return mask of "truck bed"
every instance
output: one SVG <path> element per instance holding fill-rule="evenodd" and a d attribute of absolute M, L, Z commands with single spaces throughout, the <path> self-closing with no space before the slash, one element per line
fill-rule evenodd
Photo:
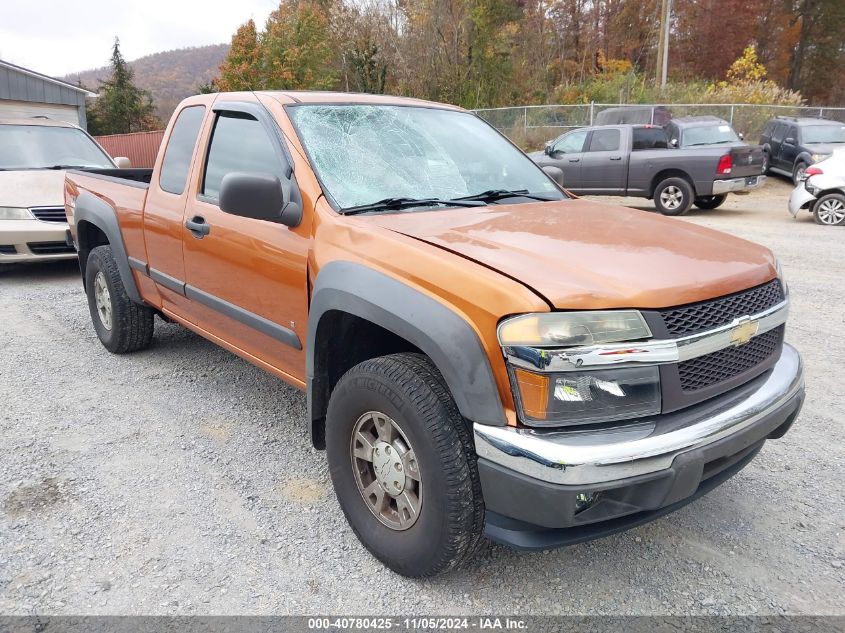
<path fill-rule="evenodd" d="M 78 244 L 78 231 L 73 212 L 75 207 L 68 202 L 82 196 L 93 196 L 114 209 L 123 234 L 127 255 L 143 258 L 145 251 L 142 229 L 143 211 L 152 174 L 152 169 L 96 169 L 94 170 L 71 170 L 66 172 L 65 187 L 65 208 L 73 241 Z"/>

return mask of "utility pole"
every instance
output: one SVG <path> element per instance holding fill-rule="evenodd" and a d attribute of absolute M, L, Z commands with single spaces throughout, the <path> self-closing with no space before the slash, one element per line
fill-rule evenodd
<path fill-rule="evenodd" d="M 662 91 L 666 87 L 668 71 L 668 54 L 670 30 L 670 20 L 672 0 L 662 0 L 661 7 L 661 14 L 660 33 L 658 45 L 656 69 L 656 81 L 660 86 Z"/>

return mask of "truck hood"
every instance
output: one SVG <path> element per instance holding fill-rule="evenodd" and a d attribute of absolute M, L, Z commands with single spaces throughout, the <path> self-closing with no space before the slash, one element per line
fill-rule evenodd
<path fill-rule="evenodd" d="M 370 216 L 360 219 L 438 247 L 481 264 L 530 287 L 556 309 L 661 308 L 706 300 L 753 287 L 776 277 L 773 254 L 762 246 L 687 222 L 647 212 L 577 200 L 506 205 Z"/>
<path fill-rule="evenodd" d="M 64 186 L 65 172 L 60 170 L 16 170 L 14 171 L 0 171 L 0 206 L 21 207 L 52 206 L 64 206 Z"/>

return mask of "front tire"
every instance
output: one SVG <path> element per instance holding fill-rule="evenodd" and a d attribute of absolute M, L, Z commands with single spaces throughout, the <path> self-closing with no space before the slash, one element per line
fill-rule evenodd
<path fill-rule="evenodd" d="M 793 171 L 793 182 L 796 187 L 804 180 L 804 173 L 807 168 L 807 164 L 802 161 L 795 164 Z"/>
<path fill-rule="evenodd" d="M 149 308 L 133 302 L 128 297 L 110 246 L 98 246 L 91 251 L 88 257 L 85 274 L 87 295 L 92 321 L 98 337 L 107 350 L 116 354 L 122 354 L 140 350 L 149 346 L 152 340 L 154 325 L 154 312 Z"/>
<path fill-rule="evenodd" d="M 691 184 L 685 179 L 678 177 L 671 177 L 665 179 L 658 184 L 654 191 L 653 198 L 655 206 L 660 213 L 669 216 L 679 216 L 685 214 L 689 209 L 693 203 L 694 193 Z"/>
<path fill-rule="evenodd" d="M 483 532 L 484 510 L 475 454 L 469 430 L 436 367 L 423 355 L 402 353 L 368 360 L 353 367 L 341 378 L 331 394 L 326 421 L 326 449 L 333 486 L 345 516 L 360 541 L 383 565 L 407 577 L 429 577 L 457 567 L 474 552 Z"/>
<path fill-rule="evenodd" d="M 823 196 L 816 201 L 812 209 L 815 221 L 819 224 L 829 226 L 841 226 L 845 225 L 845 195 L 837 193 L 830 193 Z"/>
<path fill-rule="evenodd" d="M 704 210 L 711 210 L 719 207 L 727 200 L 727 194 L 723 194 L 719 195 L 702 196 L 695 199 L 694 203 L 697 208 Z"/>

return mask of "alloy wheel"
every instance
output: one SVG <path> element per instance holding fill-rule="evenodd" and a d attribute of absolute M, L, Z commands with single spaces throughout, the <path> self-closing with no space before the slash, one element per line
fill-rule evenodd
<path fill-rule="evenodd" d="M 835 198 L 822 201 L 818 206 L 816 213 L 821 223 L 827 225 L 836 225 L 845 222 L 845 202 Z"/>
<path fill-rule="evenodd" d="M 110 294 L 103 272 L 98 272 L 95 278 L 94 285 L 94 293 L 97 311 L 100 320 L 104 328 L 110 331 L 112 328 L 112 306 Z"/>
<path fill-rule="evenodd" d="M 662 204 L 666 209 L 673 210 L 679 208 L 683 201 L 683 193 L 680 188 L 673 185 L 671 185 L 662 190 L 660 198 Z"/>
<path fill-rule="evenodd" d="M 400 531 L 409 529 L 418 519 L 422 503 L 422 481 L 418 463 L 413 448 L 397 422 L 383 413 L 371 411 L 362 415 L 357 421 L 353 429 L 350 448 L 353 470 L 358 490 L 372 514 L 384 525 L 394 530 Z"/>

